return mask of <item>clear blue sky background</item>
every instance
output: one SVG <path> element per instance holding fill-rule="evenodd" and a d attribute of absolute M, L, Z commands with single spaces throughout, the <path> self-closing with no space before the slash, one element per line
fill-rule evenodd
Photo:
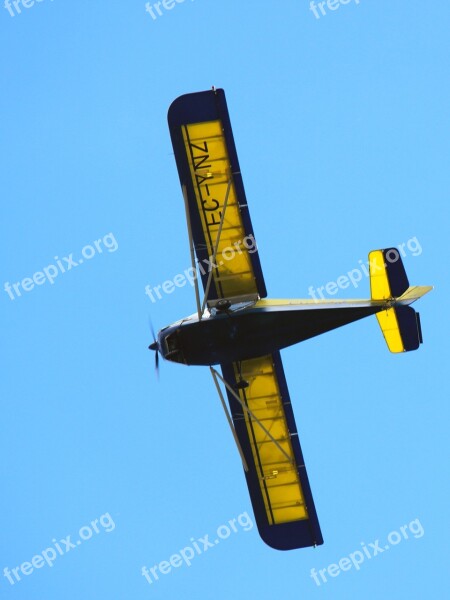
<path fill-rule="evenodd" d="M 1 140 L 0 161 L 1 225 L 1 403 L 0 598 L 24 600 L 231 599 L 401 599 L 444 598 L 448 563 L 448 375 L 449 88 L 448 77 L 450 9 L 447 3 L 418 0 L 354 0 L 317 20 L 306 1 L 185 0 L 153 21 L 142 1 L 42 0 L 13 17 L 0 5 Z M 390 355 L 373 317 L 282 352 L 282 356 L 325 544 L 319 548 L 282 553 L 265 546 L 255 528 L 237 533 L 150 585 L 140 574 L 206 534 L 215 539 L 218 527 L 252 509 L 239 459 L 207 369 L 164 363 L 159 384 L 153 370 L 148 315 L 159 328 L 195 310 L 193 288 L 186 286 L 152 305 L 143 288 L 160 284 L 190 266 L 184 211 L 166 120 L 168 105 L 180 94 L 208 89 L 213 85 L 225 89 L 269 297 L 306 297 L 310 286 L 319 287 L 357 267 L 372 249 L 418 240 L 422 252 L 407 252 L 404 261 L 411 283 L 436 286 L 419 304 L 425 343 L 418 352 Z M 384 547 L 388 534 L 419 518 L 423 537 L 413 537 L 317 587 L 310 575 L 311 568 L 323 569 L 378 539 Z M 11 299 L 5 288 L 72 254 L 77 262 L 83 248 L 111 233 L 109 246 L 82 264 Z M 71 543 L 90 533 L 84 527 L 107 513 L 90 539 L 41 566 L 12 586 L 2 572 L 23 564 L 70 534 Z M 364 277 L 357 289 L 341 290 L 340 297 L 368 297 L 370 284 Z"/>

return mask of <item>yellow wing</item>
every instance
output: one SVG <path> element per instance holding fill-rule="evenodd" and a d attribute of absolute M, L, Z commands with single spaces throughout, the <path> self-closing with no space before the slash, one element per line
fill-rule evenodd
<path fill-rule="evenodd" d="M 239 299 L 263 297 L 267 295 L 247 204 L 224 93 L 222 89 L 181 96 L 170 106 L 168 119 L 181 185 L 185 189 L 192 240 L 202 281 L 209 300 L 220 299 Z"/>

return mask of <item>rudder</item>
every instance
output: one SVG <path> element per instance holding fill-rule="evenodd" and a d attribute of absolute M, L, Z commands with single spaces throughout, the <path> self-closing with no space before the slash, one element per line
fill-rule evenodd
<path fill-rule="evenodd" d="M 402 296 L 409 288 L 409 283 L 403 263 L 397 248 L 389 248 L 381 250 L 376 250 L 369 253 L 370 283 L 372 300 L 390 300 L 394 301 Z M 388 307 L 376 314 L 377 319 L 389 349 L 392 353 L 397 353 L 416 350 L 422 342 L 422 335 L 419 314 L 409 306 L 397 305 Z"/>
<path fill-rule="evenodd" d="M 400 297 L 409 287 L 409 283 L 403 263 L 398 250 L 395 248 L 387 248 L 389 249 L 376 250 L 369 253 L 370 282 L 371 290 L 371 298 L 374 300 L 380 300 Z"/>

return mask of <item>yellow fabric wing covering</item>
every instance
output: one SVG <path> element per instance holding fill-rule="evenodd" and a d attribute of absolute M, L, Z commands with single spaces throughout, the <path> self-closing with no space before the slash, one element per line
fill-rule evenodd
<path fill-rule="evenodd" d="M 243 379 L 249 383 L 249 387 L 239 391 L 240 398 L 274 438 L 275 442 L 245 410 L 244 415 L 248 434 L 269 524 L 277 524 L 309 518 L 306 507 L 290 437 L 282 399 L 271 354 L 264 357 L 243 361 L 240 370 L 234 365 L 235 375 L 238 380 L 240 371 Z"/>
<path fill-rule="evenodd" d="M 221 120 L 209 121 L 209 122 L 182 125 L 183 138 L 188 159 L 189 167 L 207 247 L 208 255 L 212 257 L 217 246 L 217 250 L 215 263 L 218 267 L 213 269 L 213 279 L 219 297 L 226 298 L 254 294 L 258 292 L 252 265 L 249 254 L 257 248 L 253 236 L 246 236 L 232 175 Z M 200 265 L 204 270 L 208 267 Z"/>

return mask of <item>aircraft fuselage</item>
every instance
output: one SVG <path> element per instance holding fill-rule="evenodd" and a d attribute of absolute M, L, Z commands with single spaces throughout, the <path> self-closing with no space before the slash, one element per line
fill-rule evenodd
<path fill-rule="evenodd" d="M 189 365 L 211 365 L 228 363 L 263 356 L 360 319 L 374 314 L 393 304 L 385 301 L 356 300 L 317 303 L 313 301 L 260 301 L 247 308 L 233 311 L 220 311 L 214 309 L 203 316 L 201 320 L 195 315 L 177 322 L 160 331 L 158 335 L 158 348 L 165 359 Z"/>

